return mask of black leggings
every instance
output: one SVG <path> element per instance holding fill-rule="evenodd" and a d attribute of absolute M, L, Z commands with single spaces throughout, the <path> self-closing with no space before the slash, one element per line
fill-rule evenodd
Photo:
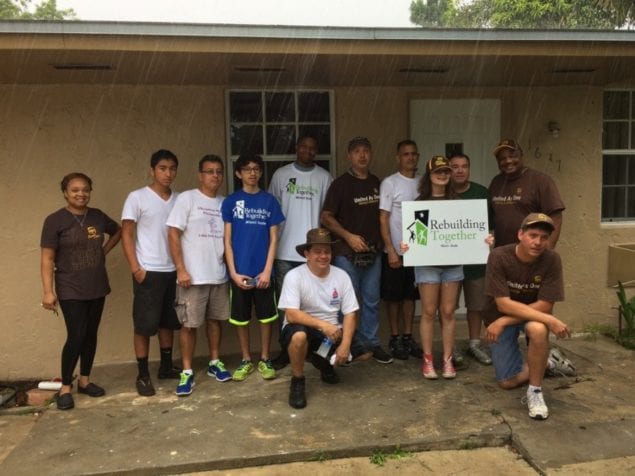
<path fill-rule="evenodd" d="M 91 371 L 96 351 L 98 329 L 105 301 L 105 297 L 90 300 L 60 300 L 60 306 L 62 310 L 67 330 L 67 339 L 62 351 L 61 366 L 63 385 L 71 385 L 73 372 L 81 356 L 80 375 L 89 376 Z"/>

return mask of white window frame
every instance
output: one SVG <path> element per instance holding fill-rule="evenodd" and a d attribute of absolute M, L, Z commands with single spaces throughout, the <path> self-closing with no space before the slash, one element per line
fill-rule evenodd
<path fill-rule="evenodd" d="M 262 125 L 263 152 L 262 157 L 264 161 L 295 161 L 295 154 L 266 154 L 267 147 L 266 138 L 266 125 L 274 123 L 268 123 L 264 106 L 264 98 L 266 93 L 293 93 L 295 97 L 294 105 L 295 109 L 295 118 L 294 124 L 297 140 L 300 124 L 313 124 L 313 122 L 299 122 L 298 97 L 299 93 L 316 92 L 329 94 L 329 104 L 330 154 L 317 154 L 314 160 L 329 161 L 330 174 L 334 174 L 336 165 L 335 140 L 335 129 L 334 90 L 322 88 L 284 88 L 280 89 L 268 88 L 235 88 L 225 90 L 226 155 L 228 159 L 226 166 L 227 171 L 226 175 L 228 193 L 234 192 L 234 162 L 239 156 L 231 152 L 231 126 L 235 124 L 244 125 Z M 231 123 L 230 93 L 260 93 L 263 104 L 263 116 L 261 122 L 249 122 Z M 315 124 L 325 124 L 322 122 L 315 122 Z M 275 123 L 282 125 L 290 123 L 283 123 Z"/>
<path fill-rule="evenodd" d="M 629 103 L 629 111 L 627 119 L 606 119 L 602 111 L 602 127 L 606 123 L 617 122 L 615 123 L 623 122 L 627 123 L 628 140 L 629 148 L 623 149 L 606 149 L 602 148 L 602 156 L 600 182 L 601 180 L 601 195 L 600 212 L 601 222 L 603 225 L 610 224 L 631 224 L 635 223 L 635 216 L 617 217 L 604 217 L 602 208 L 604 197 L 604 192 L 605 186 L 602 175 L 603 175 L 604 161 L 606 156 L 635 156 L 635 134 L 634 130 L 635 120 L 635 88 L 611 88 L 603 91 L 603 97 L 606 92 L 630 92 Z M 623 187 L 627 189 L 627 193 L 625 198 L 628 204 L 628 199 L 635 200 L 635 189 L 632 191 L 628 189 L 635 187 L 635 183 L 627 183 L 624 185 L 615 185 L 614 188 Z M 604 96 L 601 101 L 604 103 Z"/>

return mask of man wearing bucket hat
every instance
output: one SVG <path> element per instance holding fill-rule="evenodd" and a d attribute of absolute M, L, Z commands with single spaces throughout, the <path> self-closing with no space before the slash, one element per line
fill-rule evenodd
<path fill-rule="evenodd" d="M 559 339 L 571 335 L 568 326 L 553 315 L 554 303 L 564 299 L 562 268 L 559 255 L 549 247 L 549 238 L 556 228 L 552 219 L 544 213 L 531 213 L 523 220 L 517 233 L 518 243 L 495 248 L 489 255 L 486 273 L 486 292 L 489 300 L 484 315 L 487 339 L 490 343 L 496 378 L 501 388 L 510 389 L 529 383 L 526 398 L 530 417 L 534 419 L 547 419 L 549 412 L 543 397 L 542 384 L 549 354 L 549 333 L 554 333 Z M 518 343 L 518 335 L 522 330 L 528 338 L 527 358 L 525 363 Z"/>
<path fill-rule="evenodd" d="M 332 246 L 335 242 L 326 228 L 315 228 L 308 231 L 305 243 L 296 246 L 297 253 L 306 259 L 306 263 L 289 271 L 285 277 L 278 307 L 285 311 L 285 320 L 281 335 L 281 345 L 289 352 L 292 374 L 289 397 L 289 405 L 295 408 L 302 408 L 306 407 L 304 363 L 308 354 L 314 366 L 320 370 L 321 378 L 325 383 L 334 384 L 339 382 L 339 376 L 334 372 L 334 367 L 345 363 L 363 352 L 361 346 L 354 344 L 354 337 L 357 315 L 359 307 L 351 280 L 346 272 L 330 264 Z"/>

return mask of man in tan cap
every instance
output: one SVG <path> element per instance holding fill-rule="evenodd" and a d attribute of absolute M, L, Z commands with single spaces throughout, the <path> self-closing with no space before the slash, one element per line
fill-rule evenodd
<path fill-rule="evenodd" d="M 285 320 L 281 335 L 281 345 L 288 351 L 292 372 L 289 397 L 289 405 L 295 408 L 302 408 L 306 407 L 304 365 L 305 358 L 310 354 L 313 365 L 321 371 L 321 378 L 325 383 L 334 384 L 339 382 L 339 377 L 335 372 L 333 367 L 343 364 L 362 353 L 361 347 L 353 344 L 357 315 L 359 307 L 351 280 L 346 272 L 330 264 L 332 255 L 331 248 L 334 243 L 328 230 L 321 228 L 313 228 L 307 234 L 306 243 L 296 246 L 297 252 L 306 259 L 306 263 L 289 271 L 285 277 L 278 307 L 285 311 Z M 340 314 L 344 317 L 339 319 Z"/>
<path fill-rule="evenodd" d="M 568 326 L 553 315 L 554 303 L 564 299 L 562 268 L 559 255 L 550 248 L 549 240 L 556 226 L 548 215 L 541 213 L 531 213 L 525 217 L 517 233 L 518 243 L 495 248 L 489 255 L 486 274 L 486 292 L 489 300 L 484 315 L 486 337 L 489 341 L 496 378 L 500 386 L 505 389 L 515 388 L 528 382 L 527 401 L 530 418 L 545 419 L 550 415 L 542 394 L 542 384 L 549 354 L 549 333 L 554 333 L 559 339 L 571 335 Z M 524 362 L 518 343 L 518 335 L 522 330 L 528 338 L 527 362 Z"/>
<path fill-rule="evenodd" d="M 551 248 L 555 248 L 559 237 L 562 223 L 562 213 L 565 207 L 554 181 L 551 177 L 544 173 L 524 166 L 522 148 L 514 139 L 504 139 L 496 147 L 493 152 L 498 164 L 500 173 L 492 179 L 489 188 L 489 198 L 494 214 L 494 224 L 495 246 L 501 246 L 516 242 L 516 233 L 524 217 L 530 213 L 543 213 L 550 216 L 553 221 L 555 228 L 549 240 Z"/>

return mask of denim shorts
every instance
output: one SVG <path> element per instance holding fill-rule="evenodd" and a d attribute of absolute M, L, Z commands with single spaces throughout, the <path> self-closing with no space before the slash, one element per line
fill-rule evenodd
<path fill-rule="evenodd" d="M 418 266 L 414 268 L 415 274 L 415 282 L 418 284 L 437 284 L 462 281 L 464 278 L 462 265 L 453 265 L 449 266 Z"/>
<path fill-rule="evenodd" d="M 495 377 L 498 382 L 511 379 L 520 373 L 523 367 L 523 358 L 518 341 L 519 332 L 524 331 L 526 322 L 514 325 L 505 327 L 499 338 L 497 343 L 489 343 L 495 373 Z"/>

